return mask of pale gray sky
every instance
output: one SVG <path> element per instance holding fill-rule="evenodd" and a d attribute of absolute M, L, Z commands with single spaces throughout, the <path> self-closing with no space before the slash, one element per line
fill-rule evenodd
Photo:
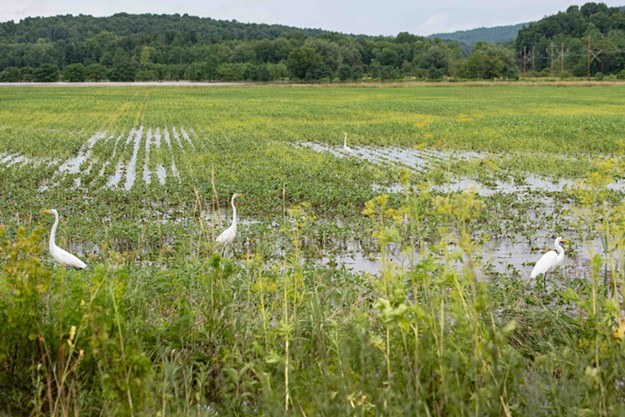
<path fill-rule="evenodd" d="M 0 22 L 12 20 L 17 22 L 25 17 L 86 14 L 96 16 L 108 16 L 119 12 L 168 14 L 175 13 L 225 20 L 236 20 L 240 22 L 280 24 L 302 28 L 317 28 L 345 33 L 376 35 L 397 35 L 400 31 L 425 36 L 430 34 L 522 23 L 537 20 L 567 9 L 571 4 L 582 5 L 588 1 L 546 0 L 518 0 L 511 2 L 504 0 L 337 0 L 117 0 L 0 0 Z M 625 0 L 602 1 L 609 6 L 625 6 Z"/>

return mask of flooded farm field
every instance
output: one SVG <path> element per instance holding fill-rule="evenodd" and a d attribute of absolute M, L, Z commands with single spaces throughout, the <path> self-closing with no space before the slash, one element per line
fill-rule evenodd
<path fill-rule="evenodd" d="M 0 415 L 7 407 L 21 415 L 435 415 L 622 415 L 625 362 L 625 162 L 623 155 L 625 85 L 594 86 L 436 83 L 417 85 L 172 87 L 162 85 L 5 88 L 0 91 L 0 322 Z"/>

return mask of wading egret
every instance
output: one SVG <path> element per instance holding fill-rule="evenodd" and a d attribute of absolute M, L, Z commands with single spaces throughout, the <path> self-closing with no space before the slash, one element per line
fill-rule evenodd
<path fill-rule="evenodd" d="M 564 250 L 560 244 L 561 243 L 569 243 L 569 241 L 558 236 L 554 243 L 556 251 L 553 250 L 546 253 L 541 257 L 535 265 L 531 273 L 530 277 L 533 279 L 542 273 L 546 278 L 546 274 L 551 270 L 561 264 L 564 259 Z"/>
<path fill-rule="evenodd" d="M 344 132 L 344 142 L 343 149 L 345 153 L 349 153 L 350 154 L 352 153 L 352 149 L 351 148 L 347 146 L 347 134 L 348 133 Z"/>
<path fill-rule="evenodd" d="M 57 210 L 53 209 L 48 210 L 42 210 L 42 213 L 50 213 L 55 215 L 55 221 L 51 231 L 49 243 L 49 249 L 51 254 L 57 263 L 61 265 L 80 269 L 84 269 L 87 265 L 82 261 L 78 258 L 72 254 L 59 247 L 55 243 L 55 236 L 57 228 L 59 221 L 59 216 Z"/>
<path fill-rule="evenodd" d="M 216 242 L 226 245 L 231 244 L 234 240 L 236 236 L 237 229 L 237 225 L 236 208 L 234 202 L 237 197 L 242 197 L 247 195 L 243 194 L 233 193 L 231 200 L 231 204 L 233 211 L 232 223 L 230 227 L 229 227 L 217 237 Z"/>

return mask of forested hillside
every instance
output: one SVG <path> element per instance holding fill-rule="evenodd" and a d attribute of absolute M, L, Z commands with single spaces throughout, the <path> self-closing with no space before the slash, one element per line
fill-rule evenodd
<path fill-rule="evenodd" d="M 520 24 L 491 27 L 483 27 L 474 29 L 457 31 L 448 33 L 439 33 L 428 36 L 429 39 L 439 38 L 445 40 L 457 41 L 472 46 L 479 42 L 498 43 L 506 43 L 516 40 L 519 30 L 527 26 L 529 23 L 520 23 Z"/>
<path fill-rule="evenodd" d="M 404 33 L 394 37 L 355 36 L 319 30 L 303 29 L 274 25 L 248 24 L 182 15 L 140 15 L 118 14 L 110 17 L 98 18 L 87 16 L 62 16 L 43 18 L 27 18 L 18 23 L 8 22 L 0 24 L 0 67 L 5 81 L 23 79 L 52 80 L 60 76 L 68 80 L 96 80 L 107 79 L 123 81 L 136 80 L 243 80 L 264 81 L 288 79 L 318 80 L 323 79 L 359 79 L 365 76 L 383 79 L 393 79 L 410 75 L 422 78 L 441 78 L 452 74 L 453 63 L 463 58 L 464 47 L 456 43 L 444 43 Z"/>
<path fill-rule="evenodd" d="M 588 62 L 590 56 L 590 73 L 614 74 L 625 69 L 625 7 L 611 8 L 602 3 L 587 3 L 582 6 L 570 6 L 567 10 L 532 23 L 526 28 L 520 30 L 516 42 L 517 53 L 521 56 L 520 65 L 527 71 L 540 71 L 558 74 L 562 72 L 584 77 L 588 72 Z"/>
<path fill-rule="evenodd" d="M 515 44 L 479 42 L 472 48 L 460 42 L 422 37 L 406 33 L 386 37 L 345 34 L 314 29 L 302 29 L 278 25 L 251 24 L 182 15 L 118 14 L 109 17 L 75 16 L 38 17 L 0 23 L 0 82 L 34 81 L 147 81 L 154 80 L 231 81 L 322 80 L 331 81 L 404 79 L 517 79 L 522 72 L 537 75 L 586 75 L 588 38 L 592 45 L 591 73 L 605 75 L 621 73 L 625 67 L 625 11 L 600 4 L 588 3 L 580 7 L 572 6 L 566 11 L 531 24 L 520 31 Z"/>

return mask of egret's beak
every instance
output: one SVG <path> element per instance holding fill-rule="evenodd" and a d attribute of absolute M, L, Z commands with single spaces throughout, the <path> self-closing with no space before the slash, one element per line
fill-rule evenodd
<path fill-rule="evenodd" d="M 562 239 L 561 242 L 561 243 L 565 243 L 566 244 L 570 243 L 570 241 L 566 239 Z"/>
<path fill-rule="evenodd" d="M 52 213 L 52 211 L 48 209 L 44 209 L 46 210 L 41 210 L 41 213 Z"/>
<path fill-rule="evenodd" d="M 238 194 L 238 197 L 242 197 L 247 196 L 247 194 Z"/>

